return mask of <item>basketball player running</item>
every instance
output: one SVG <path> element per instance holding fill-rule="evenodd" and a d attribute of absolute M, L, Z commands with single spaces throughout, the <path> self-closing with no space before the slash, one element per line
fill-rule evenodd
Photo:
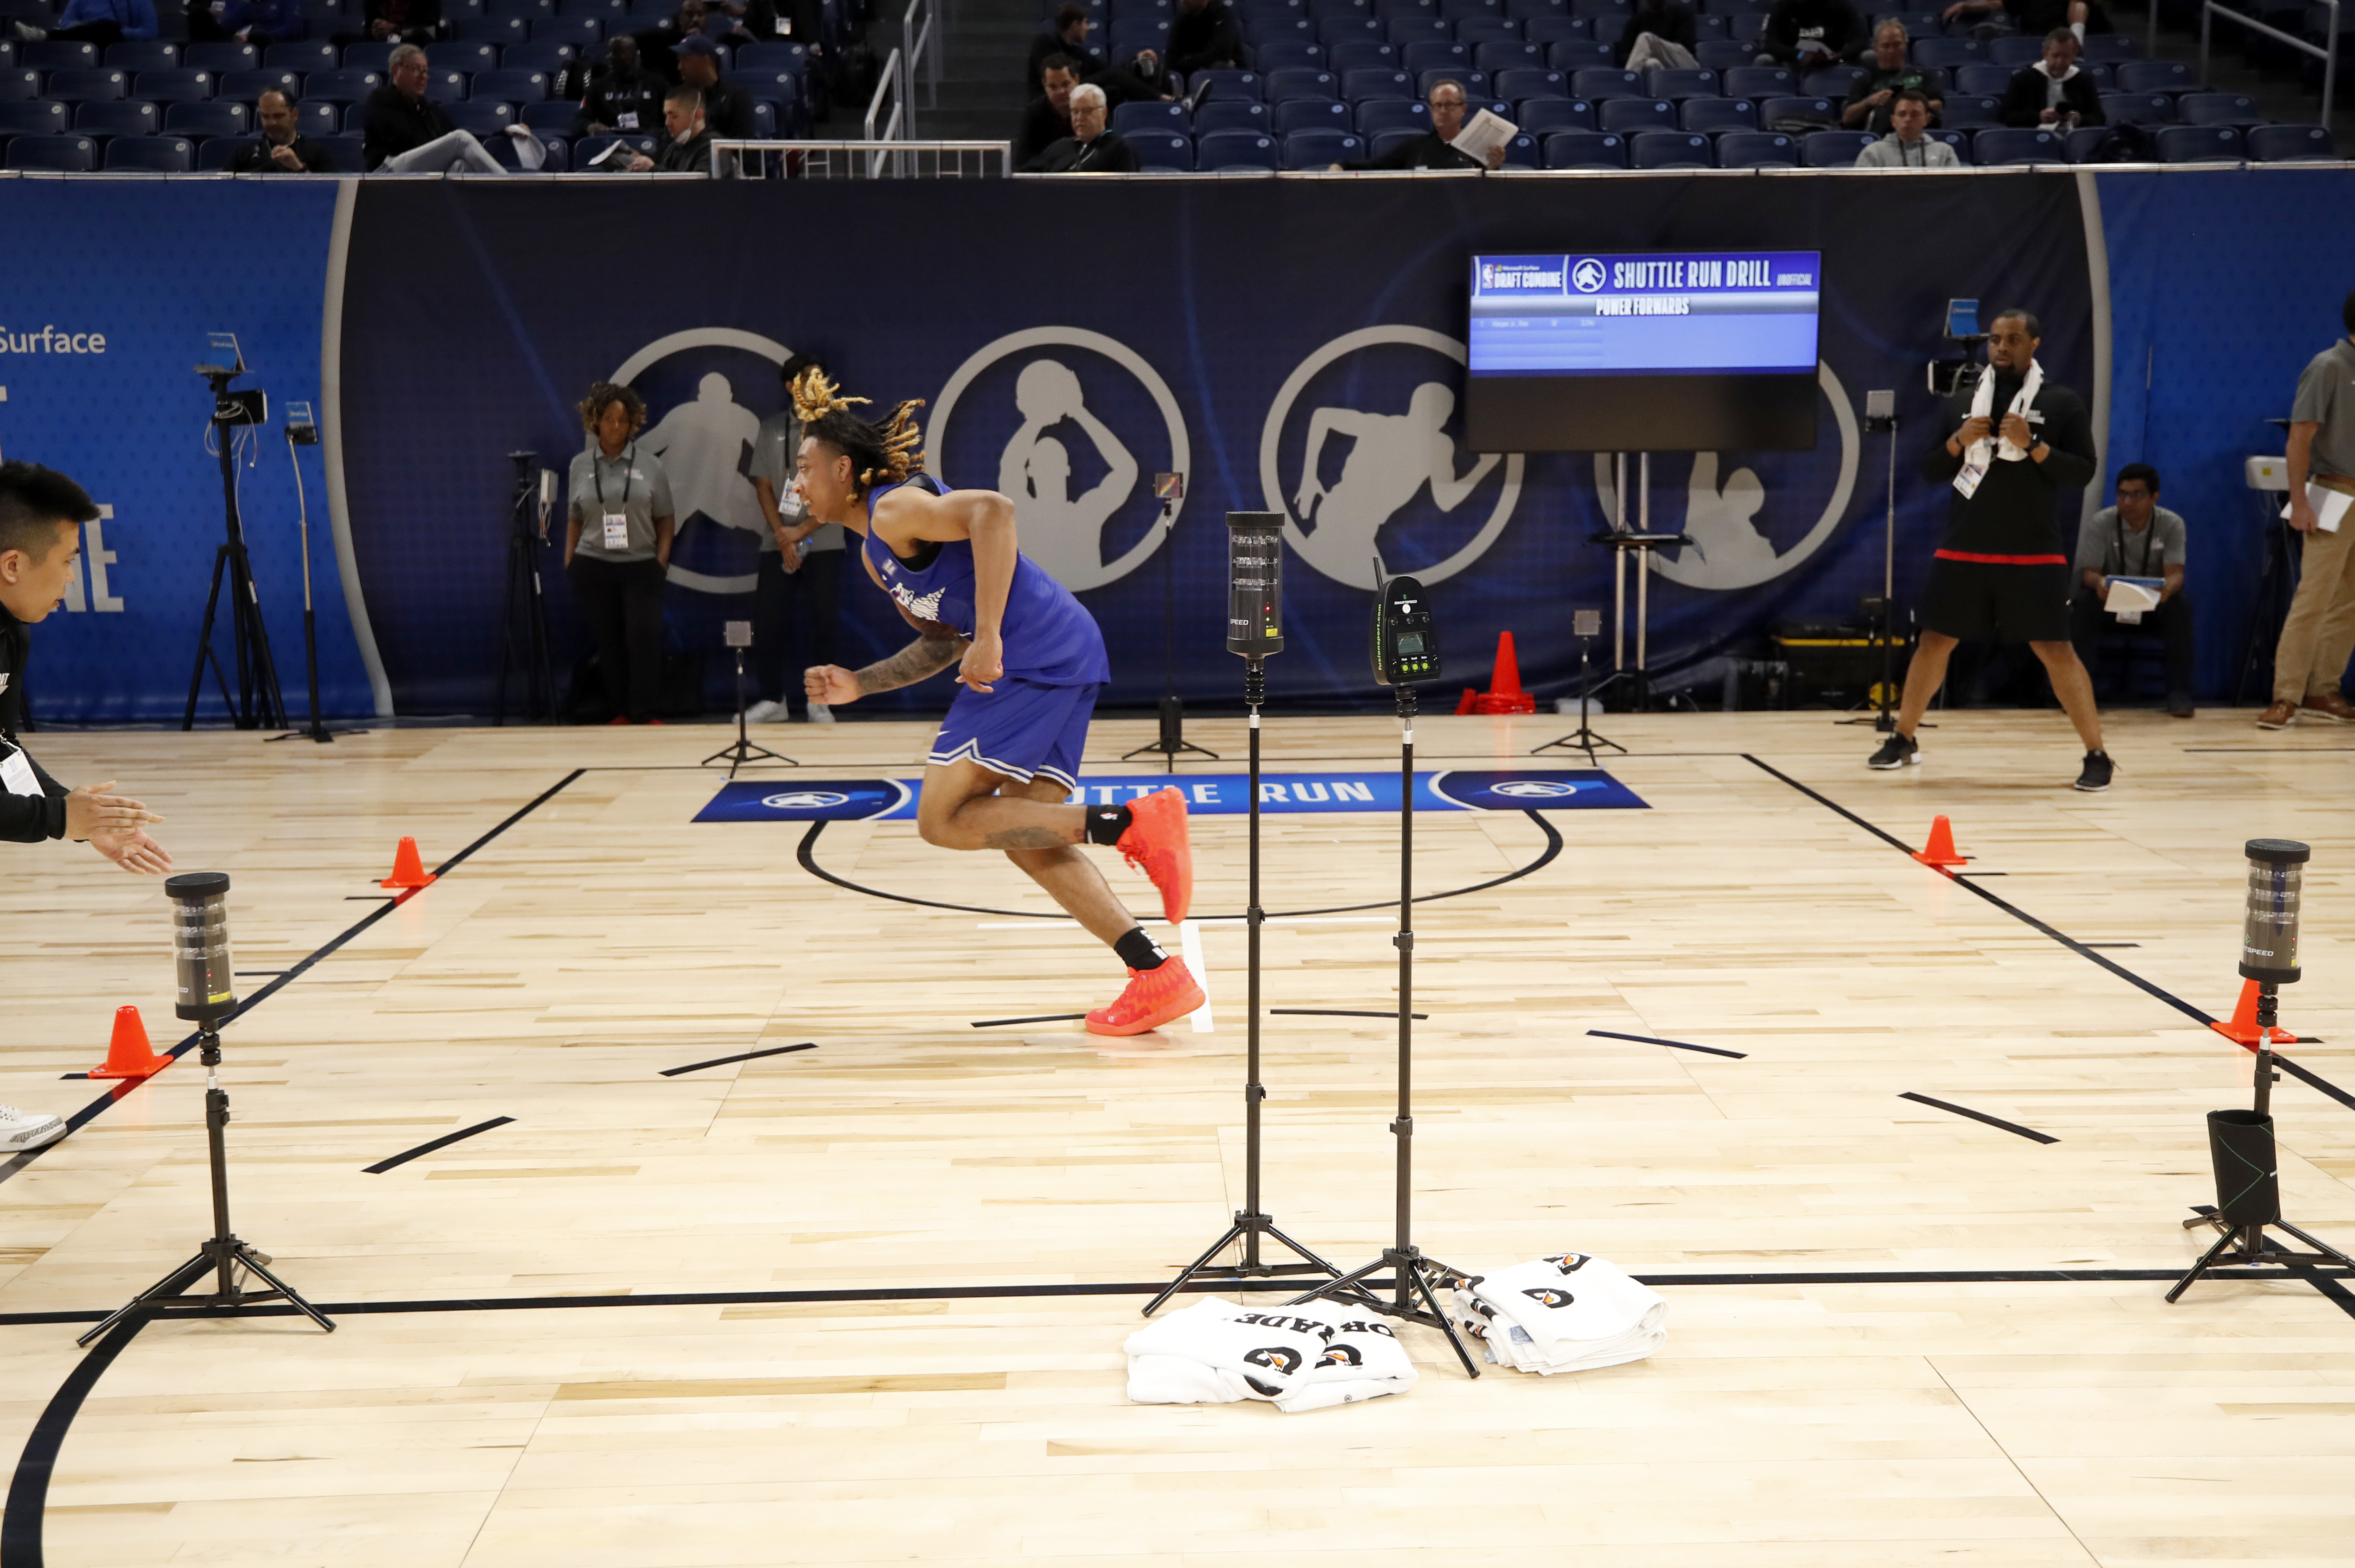
<path fill-rule="evenodd" d="M 1170 787 L 1117 807 L 1070 805 L 1095 697 L 1109 673 L 1100 628 L 1065 588 L 1018 550 L 1014 503 L 996 491 L 946 490 L 923 472 L 912 401 L 900 404 L 880 428 L 858 416 L 815 368 L 793 385 L 804 432 L 794 487 L 814 519 L 840 523 L 861 538 L 861 561 L 922 636 L 898 654 L 858 671 L 825 665 L 805 672 L 808 699 L 836 706 L 915 683 L 955 664 L 960 687 L 929 755 L 917 817 L 925 842 L 952 849 L 1000 849 L 1127 965 L 1129 983 L 1118 999 L 1086 1015 L 1086 1029 L 1103 1036 L 1138 1034 L 1191 1013 L 1207 999 L 1182 959 L 1165 953 L 1128 913 L 1079 844 L 1113 845 L 1156 884 L 1172 924 L 1187 917 L 1192 878 L 1185 796 Z"/>

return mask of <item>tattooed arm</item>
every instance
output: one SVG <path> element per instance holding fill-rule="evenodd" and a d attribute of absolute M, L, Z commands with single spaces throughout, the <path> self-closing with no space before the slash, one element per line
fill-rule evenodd
<path fill-rule="evenodd" d="M 862 696 L 902 688 L 922 681 L 959 662 L 968 645 L 965 639 L 943 627 L 928 633 L 894 655 L 854 672 L 837 666 L 815 667 L 805 672 L 805 686 L 808 700 L 831 706 L 850 702 Z"/>

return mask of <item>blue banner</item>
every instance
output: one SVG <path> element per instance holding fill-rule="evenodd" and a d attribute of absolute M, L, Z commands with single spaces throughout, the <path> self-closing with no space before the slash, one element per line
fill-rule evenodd
<path fill-rule="evenodd" d="M 1416 811 L 1474 811 L 1646 808 L 1646 802 L 1602 770 L 1516 769 L 1512 770 L 1441 770 L 1415 774 Z M 700 822 L 912 819 L 922 782 L 916 779 L 794 780 L 728 782 L 692 820 Z M 1262 773 L 1262 815 L 1363 813 L 1396 814 L 1401 805 L 1399 774 L 1391 773 Z M 1185 792 L 1191 815 L 1238 816 L 1249 813 L 1249 775 L 1138 773 L 1082 776 L 1073 802 L 1114 805 L 1172 786 Z"/>

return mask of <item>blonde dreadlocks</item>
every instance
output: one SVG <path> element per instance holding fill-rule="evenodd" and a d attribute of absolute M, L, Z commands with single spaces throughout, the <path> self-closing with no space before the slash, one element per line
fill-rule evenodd
<path fill-rule="evenodd" d="M 879 485 L 900 483 L 924 469 L 921 431 L 912 416 L 924 404 L 920 399 L 900 402 L 880 427 L 851 412 L 852 406 L 868 404 L 868 399 L 844 396 L 821 368 L 813 365 L 791 383 L 792 397 L 805 436 L 815 436 L 849 456 L 861 493 Z"/>

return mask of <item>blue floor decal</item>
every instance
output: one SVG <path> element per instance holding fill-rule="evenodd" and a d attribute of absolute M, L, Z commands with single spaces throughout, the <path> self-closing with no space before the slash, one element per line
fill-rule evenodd
<path fill-rule="evenodd" d="M 1604 771 L 1531 768 L 1509 770 L 1444 770 L 1416 773 L 1416 811 L 1498 811 L 1646 808 L 1646 802 Z M 920 780 L 869 779 L 738 781 L 728 782 L 695 818 L 696 822 L 912 820 Z M 1263 814 L 1395 813 L 1400 806 L 1398 773 L 1295 772 L 1262 773 Z M 1249 777 L 1242 773 L 1167 775 L 1142 773 L 1082 776 L 1076 800 L 1093 805 L 1118 804 L 1173 784 L 1186 792 L 1190 812 L 1199 815 L 1245 815 Z"/>

